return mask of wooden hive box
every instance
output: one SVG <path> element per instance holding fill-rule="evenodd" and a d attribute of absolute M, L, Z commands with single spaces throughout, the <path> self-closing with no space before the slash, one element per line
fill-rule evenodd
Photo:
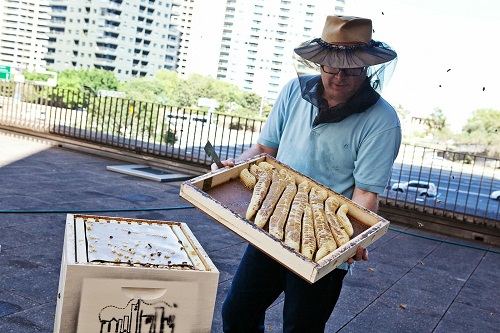
<path fill-rule="evenodd" d="M 54 328 L 54 332 L 80 333 L 97 332 L 210 332 L 218 283 L 219 272 L 185 223 L 69 214 L 67 218 Z"/>
<path fill-rule="evenodd" d="M 389 227 L 389 222 L 383 218 L 302 174 L 285 165 L 268 155 L 262 154 L 246 161 L 231 168 L 227 167 L 192 179 L 183 183 L 180 190 L 180 196 L 253 245 L 307 281 L 313 283 L 318 280 L 353 256 L 359 246 L 366 247 L 384 235 Z M 239 174 L 241 170 L 261 161 L 269 162 L 278 170 L 285 168 L 295 176 L 296 184 L 308 179 L 313 185 L 326 189 L 329 195 L 337 198 L 341 204 L 347 204 L 349 209 L 348 216 L 354 228 L 354 233 L 350 241 L 316 262 L 309 259 L 287 245 L 281 240 L 268 233 L 266 225 L 263 229 L 246 219 L 246 211 L 252 195 L 252 191 L 245 187 L 239 179 Z"/>

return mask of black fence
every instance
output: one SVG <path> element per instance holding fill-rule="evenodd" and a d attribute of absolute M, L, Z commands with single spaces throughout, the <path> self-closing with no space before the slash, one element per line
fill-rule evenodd
<path fill-rule="evenodd" d="M 0 85 L 0 125 L 59 135 L 71 138 L 130 151 L 140 154 L 170 159 L 185 163 L 208 167 L 212 162 L 202 149 L 207 141 L 211 141 L 221 159 L 235 157 L 255 143 L 261 130 L 263 121 L 189 108 L 182 108 L 109 96 L 99 96 L 86 91 L 77 91 L 2 81 Z M 383 203 L 468 222 L 499 228 L 500 204 L 494 193 L 500 190 L 500 160 L 476 155 L 409 145 L 403 145 L 394 166 L 391 179 L 381 199 Z"/>
<path fill-rule="evenodd" d="M 16 84 L 4 81 L 0 86 L 0 124 L 55 134 L 154 156 L 172 159 L 187 163 L 209 166 L 212 162 L 205 154 L 203 147 L 209 139 L 222 159 L 235 157 L 255 143 L 263 125 L 263 121 L 195 109 L 174 107 L 160 104 L 92 94 L 85 91 L 77 91 L 25 84 Z"/>
<path fill-rule="evenodd" d="M 402 145 L 397 159 L 394 165 L 390 181 L 382 198 L 383 203 L 420 211 L 440 216 L 445 216 L 464 221 L 482 224 L 494 227 L 500 227 L 499 218 L 500 207 L 498 197 L 495 192 L 500 190 L 500 160 L 475 155 L 410 145 Z"/>

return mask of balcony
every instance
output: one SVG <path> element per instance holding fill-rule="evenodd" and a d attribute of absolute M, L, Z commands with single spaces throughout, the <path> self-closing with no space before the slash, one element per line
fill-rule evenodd
<path fill-rule="evenodd" d="M 113 62 L 116 58 L 118 56 L 111 54 L 95 52 L 95 56 L 97 60 L 102 60 L 108 62 Z"/>
<path fill-rule="evenodd" d="M 119 33 L 112 32 L 106 31 L 103 32 L 103 37 L 106 38 L 111 38 L 115 40 L 115 39 L 119 37 Z"/>
<path fill-rule="evenodd" d="M 65 28 L 61 27 L 52 27 L 51 26 L 49 34 L 50 33 L 51 34 L 57 35 L 61 35 L 65 33 Z"/>
<path fill-rule="evenodd" d="M 97 47 L 106 49 L 115 50 L 117 49 L 118 44 L 116 43 L 106 43 L 99 41 L 96 44 Z"/>
<path fill-rule="evenodd" d="M 51 9 L 52 13 L 62 13 L 67 12 L 67 6 L 55 5 L 56 6 L 51 6 Z"/>
<path fill-rule="evenodd" d="M 53 17 L 50 19 L 50 23 L 55 24 L 65 24 L 66 20 L 66 18 L 64 17 Z"/>
<path fill-rule="evenodd" d="M 99 53 L 108 54 L 112 54 L 116 53 L 116 46 L 115 48 L 102 46 L 96 46 L 96 49 L 101 52 Z"/>

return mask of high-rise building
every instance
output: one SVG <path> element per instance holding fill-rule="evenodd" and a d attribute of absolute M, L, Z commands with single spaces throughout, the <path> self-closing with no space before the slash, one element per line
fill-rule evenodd
<path fill-rule="evenodd" d="M 20 73 L 25 70 L 34 71 L 39 71 L 45 68 L 45 63 L 43 57 L 47 49 L 48 39 L 47 32 L 49 31 L 48 24 L 51 18 L 49 14 L 50 9 L 48 1 L 40 0 L 0 0 L 0 65 L 12 67 L 13 73 Z"/>
<path fill-rule="evenodd" d="M 217 78 L 217 71 L 219 59 L 220 45 L 222 38 L 226 0 L 212 0 L 208 1 L 198 0 L 185 0 L 181 2 L 178 28 L 181 32 L 181 40 L 177 70 L 181 77 L 187 78 L 191 74 L 195 73 L 214 78 Z"/>
<path fill-rule="evenodd" d="M 56 0 L 50 0 L 51 14 L 48 51 L 45 57 L 48 67 L 58 71 L 67 69 L 80 68 L 86 69 L 97 68 L 113 71 L 119 80 L 126 81 L 136 77 L 150 77 L 163 68 L 176 70 L 180 35 L 175 18 L 178 14 L 177 7 L 181 0 L 68 0 L 64 1 Z"/>
<path fill-rule="evenodd" d="M 232 83 L 246 91 L 257 93 L 272 103 L 276 98 L 281 86 L 296 75 L 292 57 L 294 48 L 303 42 L 320 36 L 326 15 L 343 14 L 345 0 L 298 1 L 294 0 L 255 0 L 251 1 L 221 0 L 208 1 L 198 0 L 184 1 L 189 5 L 184 11 L 189 14 L 190 23 L 178 26 L 182 33 L 181 49 L 177 71 L 184 76 L 194 73 L 199 73 Z"/>
<path fill-rule="evenodd" d="M 59 71 L 76 68 L 100 68 L 113 71 L 119 80 L 126 81 L 136 77 L 150 77 L 163 68 L 177 71 L 182 78 L 195 73 L 232 83 L 243 90 L 256 93 L 273 103 L 282 85 L 296 75 L 292 57 L 294 47 L 320 35 L 326 15 L 343 13 L 346 0 L 324 0 L 310 1 L 288 0 L 83 0 L 29 0 L 0 0 L 2 11 L 0 15 L 2 25 L 1 56 L 16 61 L 32 58 L 39 62 L 29 62 L 26 66 L 43 66 L 42 58 L 47 62 L 46 67 Z M 47 20 L 47 5 L 50 6 L 51 20 Z M 36 25 L 38 36 L 34 39 L 32 32 Z M 28 48 L 34 55 L 26 55 Z M 25 35 L 26 40 L 16 38 Z"/>

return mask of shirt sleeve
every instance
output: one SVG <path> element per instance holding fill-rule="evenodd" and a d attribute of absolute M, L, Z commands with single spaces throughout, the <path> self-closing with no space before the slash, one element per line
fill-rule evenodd
<path fill-rule="evenodd" d="M 354 174 L 355 186 L 362 190 L 373 192 L 379 194 L 383 193 L 388 183 L 391 174 L 393 163 L 397 156 L 401 141 L 401 129 L 399 125 L 382 131 L 371 137 L 366 139 L 360 146 L 355 164 Z"/>

